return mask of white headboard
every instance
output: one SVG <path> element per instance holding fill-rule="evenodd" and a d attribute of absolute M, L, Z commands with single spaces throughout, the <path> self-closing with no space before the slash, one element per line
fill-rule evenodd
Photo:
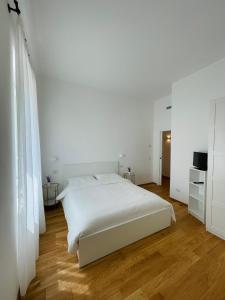
<path fill-rule="evenodd" d="M 63 166 L 63 179 L 65 182 L 68 178 L 77 176 L 92 175 L 99 173 L 114 173 L 118 174 L 119 172 L 119 164 L 118 160 L 113 162 L 101 162 L 87 163 L 71 164 L 67 164 Z"/>

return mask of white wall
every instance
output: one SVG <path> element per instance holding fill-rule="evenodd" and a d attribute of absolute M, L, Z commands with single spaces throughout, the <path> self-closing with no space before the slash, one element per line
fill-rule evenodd
<path fill-rule="evenodd" d="M 10 46 L 9 23 L 9 16 L 5 1 L 0 1 L 0 39 L 1 43 L 0 60 L 0 138 L 1 142 L 0 151 L 0 177 L 1 181 L 0 196 L 0 299 L 9 300 L 16 300 L 18 289 L 16 252 L 15 224 L 16 220 L 16 206 L 13 187 L 14 183 L 13 145 L 12 134 L 12 115 L 11 92 L 10 82 L 11 82 Z"/>
<path fill-rule="evenodd" d="M 107 94 L 94 89 L 81 87 L 68 83 L 45 77 L 38 77 L 38 93 L 40 125 L 42 157 L 43 175 L 49 174 L 54 176 L 55 180 L 61 180 L 62 170 L 62 166 L 65 164 L 100 161 L 118 161 L 120 153 L 125 153 L 127 157 L 120 161 L 124 167 L 121 171 L 125 170 L 129 166 L 135 169 L 137 184 L 151 182 L 151 154 L 152 132 L 152 110 L 153 106 L 151 102 Z M 60 158 L 57 162 L 50 161 L 54 157 Z"/>
<path fill-rule="evenodd" d="M 171 96 L 167 96 L 159 99 L 154 102 L 154 124 L 153 129 L 154 127 L 153 136 L 153 182 L 159 184 L 160 182 L 159 170 L 160 160 L 161 142 L 160 137 L 161 131 L 171 130 L 171 110 L 167 110 L 166 107 L 171 105 Z"/>
<path fill-rule="evenodd" d="M 189 167 L 192 166 L 193 151 L 207 151 L 208 147 L 209 108 L 210 100 L 220 97 L 225 96 L 225 59 L 224 59 L 207 67 L 190 76 L 179 81 L 173 85 L 172 92 L 172 145 L 171 168 L 171 197 L 186 203 L 188 202 L 188 188 Z"/>

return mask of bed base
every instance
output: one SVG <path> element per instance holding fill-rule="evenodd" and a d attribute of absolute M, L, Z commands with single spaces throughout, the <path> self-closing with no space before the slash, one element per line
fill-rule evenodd
<path fill-rule="evenodd" d="M 83 237 L 79 239 L 79 248 L 77 252 L 79 264 L 79 267 L 82 267 L 123 247 L 124 247 L 161 230 L 171 225 L 171 208 L 166 208 L 155 213 L 152 213 L 136 219 L 132 220 L 128 222 L 100 232 Z"/>

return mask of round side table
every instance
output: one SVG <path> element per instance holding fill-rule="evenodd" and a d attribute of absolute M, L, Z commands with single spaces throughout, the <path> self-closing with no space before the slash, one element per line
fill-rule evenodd
<path fill-rule="evenodd" d="M 135 183 L 135 173 L 133 172 L 125 172 L 123 175 L 124 178 L 131 181 L 134 185 Z"/>
<path fill-rule="evenodd" d="M 43 184 L 43 191 L 44 205 L 47 207 L 51 207 L 57 205 L 59 202 L 56 198 L 58 194 L 59 187 L 59 183 L 45 183 L 47 184 Z"/>

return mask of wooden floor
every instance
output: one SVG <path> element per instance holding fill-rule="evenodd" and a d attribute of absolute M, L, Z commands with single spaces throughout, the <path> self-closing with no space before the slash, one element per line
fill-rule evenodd
<path fill-rule="evenodd" d="M 37 263 L 37 277 L 30 285 L 27 295 L 24 299 L 33 299 L 37 300 L 48 299 L 64 299 L 68 300 L 75 299 L 99 299 L 154 300 L 167 299 L 180 300 L 189 299 L 194 300 L 207 299 L 214 300 L 225 299 L 225 242 L 206 232 L 202 224 L 187 213 L 187 207 L 178 202 L 174 201 L 168 197 L 168 183 L 164 181 L 164 187 L 159 187 L 153 184 L 148 184 L 143 187 L 158 194 L 172 203 L 175 209 L 177 219 L 177 223 L 171 227 L 133 244 L 81 269 L 78 268 L 77 258 L 73 255 L 67 253 L 67 228 L 62 209 L 51 210 L 46 213 L 47 223 L 47 232 L 40 238 L 40 257 Z"/>

